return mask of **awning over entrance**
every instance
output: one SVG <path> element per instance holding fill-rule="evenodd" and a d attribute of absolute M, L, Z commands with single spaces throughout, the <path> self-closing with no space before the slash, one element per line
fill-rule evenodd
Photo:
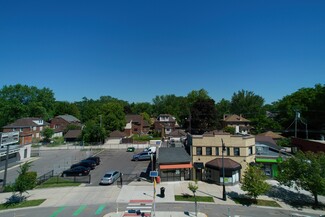
<path fill-rule="evenodd" d="M 190 163 L 186 164 L 174 164 L 164 165 L 160 165 L 160 169 L 181 169 L 192 168 L 192 164 Z"/>
<path fill-rule="evenodd" d="M 194 167 L 197 171 L 198 170 L 204 169 L 204 164 L 201 162 L 194 162 Z"/>

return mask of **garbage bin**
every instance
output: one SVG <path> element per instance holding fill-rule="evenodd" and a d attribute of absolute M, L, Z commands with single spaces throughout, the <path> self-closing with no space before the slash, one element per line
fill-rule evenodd
<path fill-rule="evenodd" d="M 165 196 L 165 189 L 166 188 L 162 187 L 160 189 L 160 197 L 164 198 Z"/>

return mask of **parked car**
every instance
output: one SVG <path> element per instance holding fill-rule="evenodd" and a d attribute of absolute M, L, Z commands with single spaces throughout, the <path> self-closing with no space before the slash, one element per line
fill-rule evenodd
<path fill-rule="evenodd" d="M 148 152 L 145 151 L 134 155 L 133 156 L 132 160 L 134 161 L 143 160 L 151 160 L 151 154 L 152 153 Z"/>
<path fill-rule="evenodd" d="M 85 160 L 81 160 L 80 162 L 84 162 L 92 164 L 91 165 L 91 167 L 96 167 L 97 165 L 96 161 L 87 159 L 83 159 Z"/>
<path fill-rule="evenodd" d="M 100 157 L 98 156 L 92 156 L 85 159 L 88 160 L 92 160 L 96 162 L 96 165 L 99 165 L 100 163 Z"/>
<path fill-rule="evenodd" d="M 88 167 L 78 166 L 71 168 L 62 172 L 61 176 L 63 177 L 70 176 L 85 176 L 89 174 L 90 170 Z"/>
<path fill-rule="evenodd" d="M 135 150 L 135 148 L 133 147 L 128 147 L 127 150 L 127 152 L 134 152 Z"/>
<path fill-rule="evenodd" d="M 156 153 L 156 147 L 148 147 L 144 149 L 145 152 L 149 152 Z"/>
<path fill-rule="evenodd" d="M 102 178 L 100 182 L 100 184 L 112 184 L 120 177 L 121 173 L 118 171 L 110 171 L 106 173 Z"/>
<path fill-rule="evenodd" d="M 75 164 L 74 164 L 69 168 L 72 168 L 80 166 L 88 167 L 90 169 L 95 169 L 95 165 L 93 163 L 87 162 L 80 162 Z"/>

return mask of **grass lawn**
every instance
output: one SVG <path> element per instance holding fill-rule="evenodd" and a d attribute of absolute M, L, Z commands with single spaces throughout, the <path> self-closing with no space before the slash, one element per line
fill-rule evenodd
<path fill-rule="evenodd" d="M 76 183 L 72 181 L 63 179 L 64 178 L 58 177 L 52 177 L 40 185 L 37 186 L 36 189 L 43 188 L 61 187 L 80 186 L 80 183 Z"/>
<path fill-rule="evenodd" d="M 175 195 L 175 201 L 190 201 L 194 202 L 195 200 L 194 196 L 190 195 Z M 197 203 L 198 202 L 214 202 L 213 198 L 208 196 L 196 196 Z"/>
<path fill-rule="evenodd" d="M 0 210 L 12 209 L 19 208 L 30 207 L 37 206 L 43 203 L 46 199 L 39 199 L 37 200 L 27 200 L 23 202 L 15 204 L 9 204 L 11 205 L 5 204 L 0 204 Z"/>
<path fill-rule="evenodd" d="M 266 200 L 256 199 L 256 200 L 249 198 L 232 198 L 232 201 L 233 199 L 235 203 L 244 205 L 248 206 L 253 205 L 262 206 L 277 207 L 281 207 L 278 203 L 274 201 Z"/>

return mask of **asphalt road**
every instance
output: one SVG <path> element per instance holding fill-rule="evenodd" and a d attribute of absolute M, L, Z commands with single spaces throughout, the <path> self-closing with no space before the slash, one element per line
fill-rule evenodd
<path fill-rule="evenodd" d="M 83 217 L 94 217 L 103 216 L 108 213 L 113 212 L 119 211 L 123 211 L 127 210 L 127 204 L 101 204 L 97 205 L 89 205 L 53 207 L 41 208 L 18 209 L 9 211 L 4 211 L 0 212 L 1 217 L 70 217 L 74 216 Z M 259 217 L 263 216 L 286 217 L 315 217 L 318 215 L 312 215 L 300 212 L 295 212 L 284 210 L 279 209 L 261 208 L 256 207 L 234 206 L 228 206 L 212 204 L 202 204 L 198 203 L 198 211 L 207 214 L 207 216 L 220 217 L 236 216 L 237 217 Z M 156 212 L 162 212 L 167 210 L 171 211 L 188 212 L 195 212 L 194 203 L 157 203 L 156 206 Z"/>

